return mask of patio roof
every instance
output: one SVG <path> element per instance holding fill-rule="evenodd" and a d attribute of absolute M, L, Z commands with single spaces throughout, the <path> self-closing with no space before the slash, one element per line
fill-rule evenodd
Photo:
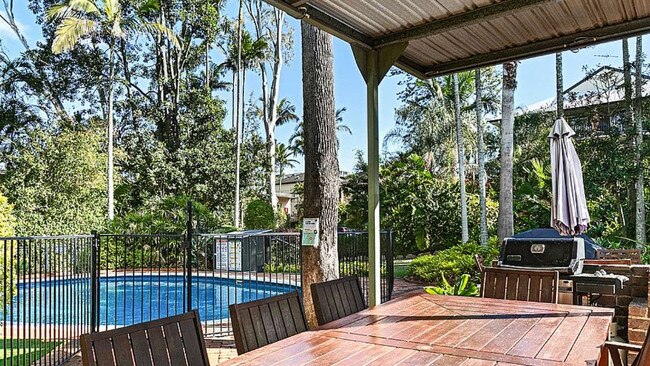
<path fill-rule="evenodd" d="M 408 42 L 408 46 L 394 64 L 419 78 L 425 78 L 564 50 L 575 49 L 589 45 L 650 32 L 650 3 L 646 0 L 405 0 L 398 1 L 364 0 L 264 0 L 295 17 L 300 18 L 350 43 L 368 49 L 376 49 L 392 44 Z"/>

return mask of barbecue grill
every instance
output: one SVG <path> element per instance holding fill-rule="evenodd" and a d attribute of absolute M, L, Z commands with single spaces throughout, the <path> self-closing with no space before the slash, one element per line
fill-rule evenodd
<path fill-rule="evenodd" d="M 603 294 L 617 294 L 629 279 L 626 277 L 607 273 L 598 266 L 584 265 L 585 255 L 585 242 L 581 237 L 545 238 L 528 238 L 506 238 L 501 249 L 497 266 L 507 268 L 533 270 L 551 270 L 558 271 L 560 275 L 559 292 L 560 303 L 575 304 L 581 304 L 584 295 Z"/>

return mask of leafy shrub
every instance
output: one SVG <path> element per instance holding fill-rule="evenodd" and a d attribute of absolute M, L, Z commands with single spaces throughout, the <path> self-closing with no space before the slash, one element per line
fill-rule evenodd
<path fill-rule="evenodd" d="M 442 273 L 446 274 L 452 282 L 458 281 L 462 274 L 469 274 L 472 281 L 480 281 L 480 274 L 475 262 L 474 255 L 478 254 L 482 255 L 486 263 L 490 263 L 498 254 L 498 248 L 495 244 L 495 240 L 491 240 L 490 246 L 484 247 L 474 243 L 468 243 L 464 245 L 457 245 L 447 249 L 439 251 L 433 254 L 423 255 L 416 258 L 409 264 L 407 271 L 410 278 L 414 280 L 429 283 L 441 283 L 443 278 Z"/>
<path fill-rule="evenodd" d="M 275 215 L 274 210 L 270 203 L 258 199 L 250 202 L 247 206 L 245 211 L 244 220 L 245 227 L 248 229 L 271 229 L 275 228 Z"/>
<path fill-rule="evenodd" d="M 16 270 L 10 271 L 7 267 L 16 265 L 14 258 L 6 258 L 12 251 L 10 246 L 15 246 L 15 242 L 4 240 L 0 240 L 0 263 L 4 265 L 6 262 L 6 267 L 3 268 L 2 275 L 3 276 L 0 280 L 0 309 L 10 302 L 15 292 L 15 280 Z M 0 193 L 0 237 L 9 237 L 15 235 L 16 220 L 13 214 L 13 207 L 5 196 Z M 10 279 L 10 273 L 14 274 Z M 8 286 L 5 288 L 5 283 Z"/>
<path fill-rule="evenodd" d="M 471 275 L 467 274 L 463 274 L 453 287 L 446 279 L 443 273 L 441 273 L 442 281 L 441 286 L 426 287 L 425 289 L 426 293 L 442 295 L 461 296 L 466 296 L 470 297 L 477 296 L 479 292 L 477 287 L 475 283 L 469 281 Z"/>
<path fill-rule="evenodd" d="M 159 199 L 154 199 L 147 202 L 138 210 L 114 219 L 110 226 L 111 232 L 121 234 L 125 233 L 142 234 L 182 234 L 186 232 L 187 224 L 187 206 L 190 199 L 186 196 L 169 196 Z M 199 232 L 225 232 L 232 231 L 229 227 L 223 226 L 207 207 L 200 203 L 192 201 L 194 226 Z"/>
<path fill-rule="evenodd" d="M 267 273 L 300 273 L 301 269 L 300 265 L 294 264 L 268 264 L 268 263 L 264 265 L 264 272 Z"/>

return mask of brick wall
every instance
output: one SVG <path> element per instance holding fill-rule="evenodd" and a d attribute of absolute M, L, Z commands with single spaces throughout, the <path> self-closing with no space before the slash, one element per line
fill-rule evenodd
<path fill-rule="evenodd" d="M 619 265 L 600 266 L 607 272 L 626 276 L 630 279 L 626 284 L 621 292 L 616 295 L 602 295 L 596 303 L 600 306 L 615 308 L 615 320 L 622 329 L 618 331 L 618 335 L 626 339 L 631 343 L 636 344 L 642 344 L 645 339 L 646 333 L 650 324 L 650 313 L 648 305 L 650 301 L 650 295 L 649 291 L 650 285 L 650 266 L 646 265 L 635 265 L 631 266 Z M 634 354 L 630 354 L 629 360 L 633 360 Z"/>
<path fill-rule="evenodd" d="M 649 279 L 650 266 L 644 265 L 635 265 L 631 266 L 621 265 L 600 266 L 607 272 L 627 276 L 629 280 L 621 291 L 616 295 L 602 295 L 597 301 L 598 306 L 610 307 L 615 309 L 615 320 L 622 328 L 619 332 L 619 337 L 628 338 L 628 333 L 634 337 L 637 336 L 640 329 L 647 329 L 647 323 L 642 322 L 648 320 L 648 306 L 647 306 L 649 294 L 648 289 L 650 284 Z M 640 317 L 629 313 L 633 310 L 637 314 L 645 314 Z"/>

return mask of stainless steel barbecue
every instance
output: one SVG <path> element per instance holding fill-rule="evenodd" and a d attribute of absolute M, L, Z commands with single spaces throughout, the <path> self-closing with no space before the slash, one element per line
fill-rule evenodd
<path fill-rule="evenodd" d="M 560 302 L 570 304 L 581 304 L 583 297 L 591 298 L 591 294 L 615 294 L 620 291 L 628 280 L 628 277 L 605 273 L 599 266 L 584 265 L 585 255 L 585 244 L 583 238 L 506 238 L 503 244 L 497 266 L 516 269 L 538 270 L 554 270 L 560 273 L 559 293 Z"/>

